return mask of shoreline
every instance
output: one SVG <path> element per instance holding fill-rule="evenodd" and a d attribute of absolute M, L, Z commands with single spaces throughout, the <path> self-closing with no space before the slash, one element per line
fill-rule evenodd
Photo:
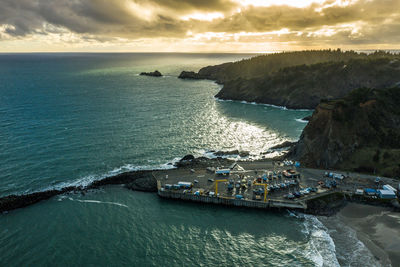
<path fill-rule="evenodd" d="M 127 188 L 136 191 L 157 192 L 157 176 L 162 173 L 168 173 L 171 177 L 174 176 L 184 177 L 190 171 L 204 169 L 208 167 L 213 167 L 228 166 L 235 162 L 245 166 L 249 169 L 253 168 L 257 169 L 260 164 L 272 164 L 276 160 L 282 160 L 282 156 L 272 159 L 263 159 L 247 161 L 236 161 L 222 157 L 212 158 L 201 157 L 193 158 L 185 160 L 188 155 L 173 165 L 176 168 L 166 169 L 137 170 L 125 172 L 107 177 L 94 181 L 88 185 L 84 186 L 69 186 L 58 189 L 52 189 L 25 194 L 18 195 L 14 194 L 0 197 L 0 214 L 28 206 L 53 197 L 59 195 L 71 193 L 80 193 L 85 194 L 88 190 L 97 189 L 107 185 L 123 185 Z M 349 197 L 347 191 L 332 191 L 330 194 L 306 201 L 309 207 L 306 212 L 308 214 L 324 216 L 332 216 L 340 212 L 347 203 L 368 203 L 368 201 L 357 198 Z M 304 172 L 314 176 L 324 171 L 317 169 L 302 168 Z M 388 207 L 388 203 L 383 203 L 370 201 L 370 204 L 382 207 Z"/>
<path fill-rule="evenodd" d="M 214 96 L 214 98 L 216 101 L 223 102 L 232 102 L 250 105 L 257 105 L 275 108 L 277 109 L 291 111 L 308 111 L 310 112 L 315 110 L 316 109 L 298 108 L 291 108 L 289 107 L 276 105 L 267 103 L 255 102 L 251 102 L 243 100 L 228 99 L 220 98 L 216 96 Z M 209 80 L 212 81 L 214 80 Z"/>
<path fill-rule="evenodd" d="M 346 197 L 346 193 L 333 191 L 327 198 L 323 196 L 316 199 L 315 203 L 309 203 L 309 209 L 300 212 L 315 216 L 331 231 L 340 231 L 341 224 L 356 231 L 357 240 L 353 240 L 353 245 L 360 241 L 365 248 L 374 256 L 366 257 L 371 261 L 376 260 L 383 266 L 393 266 L 393 263 L 400 262 L 400 229 L 400 213 L 395 211 L 394 207 L 388 207 L 378 202 L 372 203 L 360 202 L 359 198 Z M 157 176 L 169 174 L 171 179 L 174 176 L 183 177 L 193 169 L 197 171 L 209 166 L 228 165 L 235 161 L 222 158 L 210 159 L 202 157 L 189 160 L 180 160 L 174 169 L 142 170 L 126 172 L 98 180 L 85 187 L 78 186 L 66 187 L 59 190 L 50 190 L 23 195 L 12 195 L 0 198 L 0 216 L 6 214 L 10 211 L 32 205 L 43 200 L 47 200 L 57 195 L 70 194 L 85 194 L 94 189 L 96 190 L 109 185 L 122 185 L 126 188 L 136 191 L 157 192 Z M 260 160 L 240 163 L 248 167 L 260 165 Z M 347 253 L 349 245 L 338 249 L 339 253 Z M 328 232 L 337 247 L 336 242 L 344 242 L 343 240 L 335 241 L 335 233 Z M 267 212 L 281 212 L 291 209 L 271 209 Z M 310 169 L 305 169 L 306 172 L 316 172 L 322 170 Z M 261 160 L 262 165 L 268 161 L 271 165 L 272 160 Z"/>
<path fill-rule="evenodd" d="M 395 266 L 394 264 L 400 262 L 400 257 L 399 253 L 400 249 L 400 213 L 394 212 L 389 208 L 356 203 L 348 203 L 345 207 L 338 212 L 335 216 L 338 220 L 355 231 L 358 239 L 365 245 L 375 258 L 383 266 Z"/>

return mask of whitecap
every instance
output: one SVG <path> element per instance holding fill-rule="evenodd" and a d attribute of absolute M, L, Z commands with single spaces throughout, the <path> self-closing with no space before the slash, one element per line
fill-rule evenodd
<path fill-rule="evenodd" d="M 94 182 L 108 177 L 117 175 L 122 173 L 131 171 L 150 170 L 161 170 L 176 169 L 174 163 L 180 160 L 180 158 L 175 158 L 170 162 L 165 163 L 157 165 L 142 165 L 126 164 L 116 168 L 106 173 L 97 175 L 93 174 L 89 175 L 70 181 L 61 182 L 54 185 L 49 186 L 39 191 L 56 190 L 61 190 L 67 187 L 77 187 L 86 188 Z"/>
<path fill-rule="evenodd" d="M 308 121 L 307 120 L 299 119 L 294 119 L 298 122 L 304 123 L 308 123 Z"/>
<path fill-rule="evenodd" d="M 233 100 L 227 99 L 228 100 L 217 98 L 219 97 L 214 97 L 215 100 L 221 102 L 238 102 L 243 104 L 258 105 L 264 106 L 271 107 L 283 110 L 294 111 L 313 111 L 313 109 L 290 109 L 285 106 L 281 106 L 270 104 L 261 103 L 244 101 Z"/>
<path fill-rule="evenodd" d="M 304 228 L 300 231 L 308 237 L 308 250 L 304 251 L 306 257 L 310 259 L 314 262 L 315 266 L 340 266 L 338 260 L 336 256 L 336 249 L 335 244 L 331 236 L 329 235 L 328 230 L 315 216 L 302 214 L 301 216 L 304 220 L 303 224 Z"/>

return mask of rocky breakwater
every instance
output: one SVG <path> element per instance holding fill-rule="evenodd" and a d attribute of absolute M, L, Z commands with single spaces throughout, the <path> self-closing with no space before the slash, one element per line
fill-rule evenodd
<path fill-rule="evenodd" d="M 152 171 L 132 171 L 112 176 L 96 181 L 85 187 L 76 186 L 72 186 L 59 189 L 41 191 L 28 194 L 14 195 L 5 196 L 0 198 L 0 213 L 9 211 L 31 205 L 58 195 L 70 193 L 84 193 L 88 190 L 93 189 L 97 189 L 103 186 L 123 184 L 128 188 L 133 190 L 151 192 L 157 192 L 157 182 L 152 173 Z"/>
<path fill-rule="evenodd" d="M 398 160 L 400 156 L 400 104 L 400 88 L 395 87 L 386 89 L 375 89 L 361 88 L 353 91 L 344 98 L 331 101 L 323 101 L 318 105 L 303 132 L 298 142 L 291 151 L 290 155 L 293 159 L 301 161 L 303 165 L 310 167 L 340 169 L 361 172 L 374 173 L 389 177 L 400 177 L 400 165 Z"/>
<path fill-rule="evenodd" d="M 137 191 L 152 192 L 157 192 L 157 180 L 153 174 L 159 171 L 166 171 L 164 170 L 141 170 L 139 171 L 132 171 L 119 174 L 101 179 L 93 182 L 87 186 L 72 186 L 59 189 L 47 190 L 25 194 L 4 196 L 0 198 L 0 213 L 2 213 L 21 208 L 37 203 L 43 200 L 46 200 L 58 195 L 73 193 L 81 193 L 83 194 L 89 190 L 94 190 L 109 185 L 124 185 L 126 188 Z M 197 168 L 216 167 L 222 165 L 228 166 L 233 163 L 233 161 L 222 158 L 211 159 L 203 157 L 196 158 L 192 155 L 187 155 L 175 164 L 175 167 L 180 168 L 189 168 L 187 169 Z M 174 171 L 173 169 L 169 171 Z"/>

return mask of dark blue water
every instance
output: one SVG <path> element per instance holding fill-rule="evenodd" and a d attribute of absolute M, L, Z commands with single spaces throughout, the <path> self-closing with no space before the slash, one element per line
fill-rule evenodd
<path fill-rule="evenodd" d="M 23 55 L 0 55 L 0 196 L 16 193 L 28 192 L 74 184 L 84 184 L 108 175 L 139 168 L 169 168 L 166 164 L 189 153 L 197 155 L 210 155 L 209 150 L 229 150 L 236 149 L 250 151 L 250 158 L 258 158 L 272 146 L 286 140 L 296 140 L 306 124 L 298 120 L 312 112 L 287 110 L 268 106 L 214 100 L 214 96 L 221 87 L 210 81 L 178 80 L 177 76 L 181 70 L 197 70 L 203 66 L 246 58 L 251 55 L 227 54 L 27 54 Z M 257 211 L 198 205 L 161 200 L 155 194 L 135 192 L 119 187 L 108 187 L 83 195 L 62 195 L 26 208 L 0 215 L 0 266 L 257 266 L 338 266 L 335 245 L 326 228 L 314 216 L 293 216 L 288 213 L 274 214 Z M 139 72 L 156 70 L 166 75 L 162 78 L 138 76 Z"/>
<path fill-rule="evenodd" d="M 215 101 L 214 96 L 221 87 L 210 81 L 189 81 L 176 79 L 181 70 L 197 70 L 202 66 L 240 59 L 251 55 L 211 54 L 29 54 L 25 55 L 0 55 L 0 162 L 0 195 L 41 190 L 45 188 L 64 186 L 68 184 L 86 184 L 103 176 L 129 169 L 158 167 L 188 153 L 200 155 L 208 150 L 237 149 L 251 151 L 255 156 L 283 140 L 296 140 L 305 124 L 295 120 L 311 113 L 307 111 L 289 111 L 276 108 Z M 150 71 L 159 69 L 166 77 L 160 78 L 137 76 L 142 71 Z"/>

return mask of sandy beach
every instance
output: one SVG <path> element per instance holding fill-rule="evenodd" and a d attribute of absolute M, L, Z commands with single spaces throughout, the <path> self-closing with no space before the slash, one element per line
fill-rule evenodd
<path fill-rule="evenodd" d="M 379 262 L 383 266 L 400 266 L 400 213 L 393 212 L 388 208 L 379 207 L 359 204 L 350 203 L 336 215 L 337 218 L 356 231 L 357 238 L 364 244 Z"/>

